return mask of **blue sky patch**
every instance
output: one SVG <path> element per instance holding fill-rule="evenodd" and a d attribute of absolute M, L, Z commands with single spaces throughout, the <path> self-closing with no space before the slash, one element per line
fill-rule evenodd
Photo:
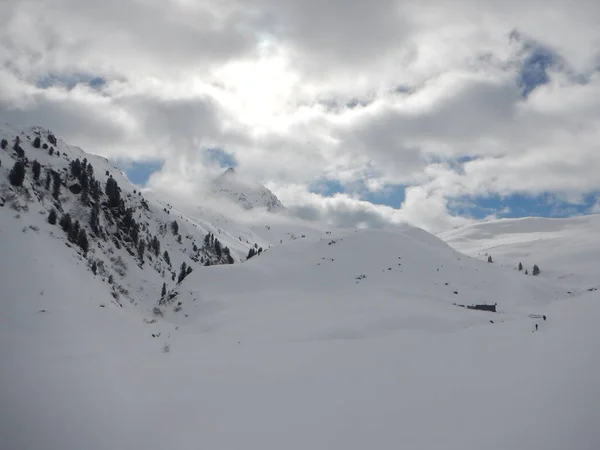
<path fill-rule="evenodd" d="M 454 215 L 469 216 L 477 219 L 481 219 L 493 214 L 503 218 L 516 218 L 533 216 L 546 217 L 567 217 L 588 213 L 596 202 L 597 194 L 593 193 L 586 195 L 581 203 L 570 203 L 560 199 L 550 192 L 535 196 L 529 196 L 521 194 L 514 194 L 503 197 L 499 195 L 481 196 L 466 196 L 454 199 L 449 202 L 449 210 Z"/>
<path fill-rule="evenodd" d="M 227 168 L 231 167 L 234 168 L 238 165 L 234 155 L 219 148 L 212 148 L 208 149 L 203 149 L 204 154 L 210 162 L 218 164 L 220 167 Z"/>
<path fill-rule="evenodd" d="M 357 191 L 360 195 L 360 199 L 366 201 L 379 205 L 392 206 L 390 207 L 399 208 L 405 199 L 405 186 L 401 185 L 387 186 L 382 190 L 374 192 L 369 191 L 363 183 L 359 183 L 357 190 L 352 191 L 342 185 L 339 181 L 335 180 L 320 179 L 314 183 L 309 188 L 310 192 L 319 194 L 325 197 L 331 197 L 335 195 L 344 193 L 353 194 Z"/>
<path fill-rule="evenodd" d="M 116 163 L 126 174 L 129 180 L 134 184 L 140 186 L 144 186 L 152 174 L 161 170 L 164 163 L 157 161 L 148 161 L 144 162 L 138 162 Z"/>
<path fill-rule="evenodd" d="M 103 77 L 90 74 L 81 73 L 63 74 L 55 74 L 51 73 L 39 78 L 36 83 L 36 87 L 43 89 L 46 89 L 52 87 L 61 87 L 65 89 L 70 90 L 83 83 L 93 89 L 99 90 L 106 84 L 106 80 Z"/>

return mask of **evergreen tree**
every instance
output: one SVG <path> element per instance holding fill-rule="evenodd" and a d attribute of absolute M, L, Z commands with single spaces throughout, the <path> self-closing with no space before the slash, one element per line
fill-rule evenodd
<path fill-rule="evenodd" d="M 139 237 L 139 227 L 136 222 L 136 224 L 130 228 L 130 236 L 135 245 L 138 245 Z"/>
<path fill-rule="evenodd" d="M 520 271 L 524 270 L 523 269 L 522 263 L 520 262 L 519 261 L 518 270 Z"/>
<path fill-rule="evenodd" d="M 163 283 L 161 291 L 161 299 L 165 297 L 166 295 L 166 283 Z"/>
<path fill-rule="evenodd" d="M 214 246 L 215 252 L 218 258 L 220 259 L 222 255 L 222 250 L 220 242 L 218 239 L 215 239 Z"/>
<path fill-rule="evenodd" d="M 41 170 L 41 166 L 39 162 L 36 160 L 34 160 L 32 164 L 32 168 L 33 176 L 34 180 L 39 180 Z"/>
<path fill-rule="evenodd" d="M 210 245 L 210 239 L 211 233 L 209 233 L 205 236 L 204 243 L 205 247 L 207 247 L 207 249 Z"/>
<path fill-rule="evenodd" d="M 528 271 L 526 268 L 525 273 L 525 275 L 528 275 Z"/>
<path fill-rule="evenodd" d="M 78 158 L 70 162 L 70 170 L 73 177 L 78 178 L 80 176 L 82 169 L 80 160 Z"/>
<path fill-rule="evenodd" d="M 185 262 L 183 262 L 181 266 L 180 271 L 178 278 L 178 283 L 180 283 L 186 277 L 187 273 L 187 266 Z"/>
<path fill-rule="evenodd" d="M 254 248 L 250 248 L 246 259 L 248 260 L 249 259 L 255 256 L 256 254 L 256 250 L 255 252 Z"/>
<path fill-rule="evenodd" d="M 78 234 L 77 243 L 84 253 L 84 255 L 88 253 L 89 248 L 89 244 L 85 230 L 85 229 L 81 228 Z"/>
<path fill-rule="evenodd" d="M 48 151 L 48 153 L 51 157 L 52 156 L 54 152 L 54 148 L 52 147 L 50 147 Z"/>
<path fill-rule="evenodd" d="M 47 171 L 46 173 L 45 188 L 47 190 L 51 189 L 50 188 L 51 178 L 51 172 Z"/>
<path fill-rule="evenodd" d="M 494 262 L 493 261 L 491 255 L 489 255 L 488 258 L 487 262 L 490 263 Z"/>
<path fill-rule="evenodd" d="M 153 249 L 156 256 L 157 257 L 159 256 L 160 252 L 160 242 L 157 237 L 158 236 L 154 236 L 152 242 L 152 249 Z"/>
<path fill-rule="evenodd" d="M 186 272 L 186 276 L 192 273 L 193 269 L 191 266 L 188 266 Z"/>
<path fill-rule="evenodd" d="M 25 156 L 24 151 L 21 147 L 20 144 L 20 138 L 18 135 L 15 139 L 14 145 L 13 146 L 13 150 L 18 154 L 16 155 L 20 158 L 22 158 Z"/>
<path fill-rule="evenodd" d="M 145 245 L 145 243 L 143 239 L 141 240 L 140 241 L 138 247 L 138 257 L 142 263 L 144 261 Z"/>
<path fill-rule="evenodd" d="M 177 235 L 179 231 L 179 227 L 177 221 L 173 221 L 171 224 L 171 228 L 173 235 Z"/>
<path fill-rule="evenodd" d="M 97 273 L 97 263 L 95 260 L 92 264 L 91 269 L 94 275 L 98 274 Z"/>
<path fill-rule="evenodd" d="M 112 208 L 120 206 L 121 201 L 120 194 L 120 189 L 116 181 L 112 177 L 108 178 L 106 183 L 105 192 L 109 199 L 109 206 Z"/>
<path fill-rule="evenodd" d="M 57 172 L 52 172 L 53 174 L 53 191 L 52 195 L 54 199 L 58 200 L 59 199 L 61 184 L 62 182 L 60 174 Z"/>
<path fill-rule="evenodd" d="M 4 150 L 7 148 L 8 142 L 6 139 L 2 139 L 0 142 L 0 147 L 3 151 Z"/>
<path fill-rule="evenodd" d="M 169 254 L 167 250 L 165 250 L 163 254 L 163 257 L 166 263 L 170 266 L 171 264 L 171 262 Z"/>
<path fill-rule="evenodd" d="M 64 232 L 69 233 L 70 230 L 72 226 L 72 222 L 71 217 L 69 213 L 65 213 L 61 218 L 59 222 L 59 224 L 63 230 Z"/>
<path fill-rule="evenodd" d="M 10 183 L 14 186 L 22 186 L 24 180 L 25 174 L 25 164 L 21 161 L 17 161 L 14 165 L 9 174 L 9 179 Z"/>
<path fill-rule="evenodd" d="M 534 265 L 533 268 L 532 275 L 536 276 L 540 274 L 540 270 L 538 266 L 536 265 Z"/>
<path fill-rule="evenodd" d="M 48 215 L 48 216 L 47 220 L 49 224 L 55 225 L 57 221 L 57 214 L 55 209 L 51 209 Z"/>
<path fill-rule="evenodd" d="M 96 235 L 100 234 L 99 233 L 99 208 L 97 204 L 92 207 L 91 211 L 90 220 L 90 225 L 92 232 Z"/>
<path fill-rule="evenodd" d="M 72 242 L 77 244 L 80 231 L 80 225 L 79 221 L 75 221 L 72 225 L 70 231 L 69 229 L 68 240 Z"/>
<path fill-rule="evenodd" d="M 34 139 L 33 146 L 35 148 L 40 148 L 41 145 L 41 141 L 39 136 L 38 136 Z"/>

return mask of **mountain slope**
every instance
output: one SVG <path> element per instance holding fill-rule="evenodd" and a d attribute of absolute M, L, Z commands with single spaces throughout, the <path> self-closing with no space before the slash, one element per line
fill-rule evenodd
<path fill-rule="evenodd" d="M 600 441 L 597 379 L 600 375 L 599 338 L 600 290 L 567 296 L 564 283 L 592 279 L 586 264 L 572 266 L 568 280 L 560 267 L 550 268 L 551 258 L 536 260 L 542 267 L 541 276 L 523 276 L 511 264 L 489 263 L 466 256 L 425 231 L 407 226 L 391 230 L 334 230 L 290 222 L 276 213 L 267 222 L 234 220 L 205 206 L 193 207 L 139 191 L 105 160 L 90 156 L 53 138 L 46 130 L 3 127 L 0 134 L 8 143 L 0 152 L 0 428 L 2 447 L 36 450 L 215 449 L 361 450 L 367 447 L 476 450 L 595 449 Z M 47 222 L 51 208 L 79 220 L 89 239 L 87 252 L 58 225 Z M 573 237 L 566 230 L 556 239 L 533 241 L 536 253 L 549 255 Z M 11 167 L 18 161 L 26 162 L 24 186 L 14 187 L 7 182 Z M 82 198 L 76 161 L 87 157 L 89 199 Z M 580 260 L 597 241 L 591 226 L 586 245 L 571 248 L 570 261 Z M 133 219 L 146 246 L 142 254 L 131 254 Z M 235 264 L 228 264 L 217 254 L 216 239 L 229 249 Z M 194 269 L 180 282 L 171 278 L 183 261 Z M 497 313 L 459 307 L 478 303 L 497 304 Z M 101 212 L 97 233 L 90 227 L 91 208 L 98 204 Z M 88 168 L 90 161 L 103 193 L 94 193 Z M 264 247 L 260 255 L 240 264 L 254 244 Z M 111 207 L 112 183 L 118 183 L 121 202 Z M 53 197 L 53 171 L 60 174 L 58 199 Z M 33 159 L 40 161 L 41 180 L 33 179 Z M 12 148 L 18 134 L 24 156 Z M 155 236 L 160 241 L 159 257 L 152 249 Z M 45 189 L 45 172 L 51 173 L 51 189 Z M 161 283 L 167 283 L 167 295 L 161 298 Z M 171 265 L 160 253 L 168 249 Z M 52 156 L 43 144 L 55 146 Z M 520 251 L 515 240 L 511 252 Z"/>
<path fill-rule="evenodd" d="M 264 186 L 249 182 L 240 177 L 234 168 L 228 168 L 225 172 L 215 179 L 212 186 L 214 194 L 228 199 L 248 210 L 256 208 L 263 208 L 270 212 L 276 212 L 285 208 L 276 195 Z"/>
<path fill-rule="evenodd" d="M 85 449 L 198 449 L 330 449 L 359 450 L 368 446 L 478 450 L 593 449 L 599 440 L 596 379 L 600 374 L 600 360 L 593 344 L 599 337 L 594 318 L 600 313 L 597 291 L 566 301 L 548 299 L 553 289 L 552 279 L 522 276 L 514 271 L 465 257 L 425 232 L 408 227 L 393 231 L 334 232 L 323 240 L 304 238 L 273 248 L 245 263 L 196 270 L 181 283 L 178 300 L 190 315 L 188 323 L 170 308 L 163 319 L 145 322 L 138 312 L 109 303 L 100 308 L 104 283 L 86 281 L 84 264 L 71 269 L 69 249 L 56 239 L 47 239 L 42 230 L 22 232 L 18 221 L 4 214 L 0 236 L 1 254 L 16 253 L 16 258 L 0 267 L 0 283 L 4 292 L 0 322 L 0 432 L 5 448 L 57 450 Z M 455 297 L 468 302 L 485 294 L 487 301 L 498 301 L 501 313 L 473 311 L 451 305 Z M 549 320 L 539 320 L 540 331 L 534 332 L 530 311 L 544 311 Z M 45 254 L 51 255 L 55 267 L 47 268 Z"/>
<path fill-rule="evenodd" d="M 567 290 L 573 292 L 591 288 L 600 288 L 596 267 L 600 250 L 600 214 L 569 218 L 538 218 L 504 219 L 474 224 L 440 234 L 439 237 L 458 250 L 475 257 L 485 259 L 490 255 L 496 263 L 509 267 L 517 268 L 520 261 L 530 274 L 534 263 L 540 267 L 542 275 L 560 280 Z"/>
<path fill-rule="evenodd" d="M 372 230 L 337 232 L 320 239 L 305 239 L 269 249 L 259 258 L 234 267 L 214 267 L 194 273 L 183 282 L 173 302 L 186 313 L 190 324 L 214 329 L 216 321 L 226 333 L 242 333 L 245 327 L 252 326 L 252 335 L 285 336 L 303 339 L 307 336 L 361 337 L 397 329 L 440 331 L 453 330 L 476 324 L 485 324 L 492 320 L 506 320 L 542 313 L 549 304 L 560 298 L 563 292 L 543 277 L 523 277 L 516 272 L 480 262 L 456 252 L 440 240 L 421 230 L 406 226 L 395 230 Z M 455 305 L 498 304 L 498 315 L 457 307 Z M 181 312 L 173 313 L 169 306 L 165 311 L 167 318 L 178 324 Z M 286 322 L 278 323 L 278 317 L 287 317 Z"/>

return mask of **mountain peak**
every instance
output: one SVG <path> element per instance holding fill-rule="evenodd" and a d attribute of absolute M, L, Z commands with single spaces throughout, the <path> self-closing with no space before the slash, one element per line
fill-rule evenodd
<path fill-rule="evenodd" d="M 270 213 L 284 208 L 280 201 L 275 194 L 263 185 L 244 179 L 244 176 L 239 174 L 233 167 L 230 167 L 213 181 L 213 192 L 218 195 L 223 197 L 227 197 L 243 207 L 245 209 L 250 210 L 256 208 L 266 208 Z"/>

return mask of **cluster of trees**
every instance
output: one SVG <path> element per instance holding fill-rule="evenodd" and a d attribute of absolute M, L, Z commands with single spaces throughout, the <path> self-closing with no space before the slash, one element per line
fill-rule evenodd
<path fill-rule="evenodd" d="M 213 234 L 209 232 L 205 237 L 204 242 L 204 250 L 208 253 L 214 254 L 219 262 L 223 262 L 227 264 L 233 264 L 234 260 L 230 253 L 230 251 L 228 247 L 222 245 L 220 241 Z M 208 260 L 206 265 L 210 265 Z"/>
<path fill-rule="evenodd" d="M 95 179 L 93 167 L 85 157 L 82 162 L 78 158 L 70 162 L 70 172 L 73 177 L 78 180 L 81 191 L 81 195 L 80 199 L 83 204 L 87 205 L 91 197 L 95 202 L 99 202 L 102 192 L 100 182 Z"/>
<path fill-rule="evenodd" d="M 532 275 L 536 276 L 540 274 L 540 269 L 538 265 L 534 263 L 532 270 Z M 519 262 L 518 267 L 518 271 L 523 271 L 523 266 L 521 262 Z M 492 257 L 493 256 L 489 255 L 487 260 L 488 264 L 493 262 Z M 525 269 L 525 275 L 528 275 L 529 273 L 527 269 Z"/>
<path fill-rule="evenodd" d="M 59 221 L 59 225 L 67 235 L 69 241 L 79 246 L 83 251 L 84 255 L 86 255 L 89 249 L 89 243 L 87 233 L 78 220 L 73 221 L 69 213 L 64 213 Z M 48 215 L 48 222 L 52 224 L 56 224 L 57 218 L 57 213 L 53 208 Z"/>
<path fill-rule="evenodd" d="M 540 274 L 540 269 L 538 265 L 536 264 L 534 264 L 532 270 L 532 275 L 536 276 Z M 518 268 L 519 272 L 523 270 L 523 266 L 521 262 L 519 262 Z M 525 275 L 528 275 L 528 271 L 529 270 L 525 269 Z"/>
<path fill-rule="evenodd" d="M 255 243 L 253 248 L 250 248 L 246 259 L 247 260 L 257 255 L 259 255 L 263 252 L 263 248 L 261 247 L 257 247 L 259 246 Z"/>

